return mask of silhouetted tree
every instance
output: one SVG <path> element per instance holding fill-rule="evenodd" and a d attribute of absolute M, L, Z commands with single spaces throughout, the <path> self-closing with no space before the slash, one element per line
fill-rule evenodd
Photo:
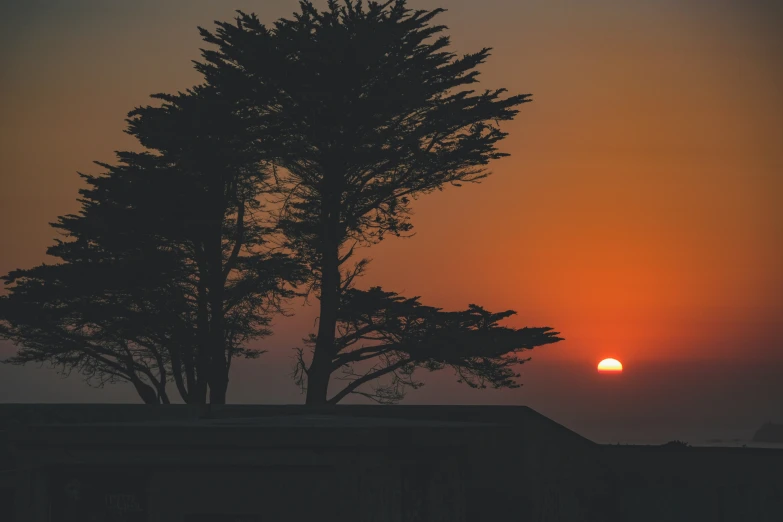
<path fill-rule="evenodd" d="M 399 236 L 411 231 L 410 200 L 448 185 L 476 182 L 489 175 L 486 166 L 490 161 L 507 155 L 496 150 L 497 143 L 507 135 L 499 129 L 499 122 L 511 120 L 531 95 L 503 96 L 505 88 L 476 93 L 468 87 L 477 82 L 477 68 L 489 55 L 490 48 L 459 57 L 447 50 L 450 38 L 441 34 L 446 27 L 430 23 L 443 9 L 411 11 L 404 0 L 369 2 L 329 0 L 327 9 L 321 13 L 308 1 L 303 1 L 292 19 L 282 19 L 267 29 L 255 15 L 240 12 L 234 23 L 218 23 L 214 33 L 201 28 L 203 39 L 217 48 L 203 51 L 204 62 L 197 65 L 209 84 L 253 110 L 258 148 L 279 168 L 276 173 L 282 198 L 280 224 L 289 246 L 309 265 L 320 308 L 317 334 L 314 338 L 312 360 L 299 376 L 306 375 L 307 404 L 322 404 L 328 402 L 328 385 L 341 349 L 336 334 L 343 294 L 366 265 L 366 259 L 350 266 L 356 248 L 376 243 L 389 234 Z"/>
<path fill-rule="evenodd" d="M 111 259 L 78 240 L 57 245 L 49 249 L 49 254 L 62 258 L 65 262 L 53 265 L 41 265 L 31 269 L 14 271 L 3 278 L 11 286 L 9 295 L 0 297 L 0 337 L 11 340 L 20 347 L 16 355 L 4 361 L 13 364 L 48 363 L 68 376 L 74 369 L 86 378 L 87 382 L 101 386 L 107 383 L 121 381 L 131 382 L 145 403 L 169 403 L 166 382 L 170 377 L 171 355 L 176 352 L 175 339 L 185 340 L 178 330 L 181 318 L 175 308 L 183 303 L 171 297 L 176 278 L 166 280 L 177 271 L 174 260 L 162 252 L 136 250 L 137 254 L 145 257 L 144 262 L 138 262 L 131 250 L 113 253 L 115 258 Z"/>
<path fill-rule="evenodd" d="M 519 358 L 522 351 L 561 340 L 550 328 L 528 328 L 516 329 L 500 326 L 498 322 L 514 314 L 511 310 L 494 314 L 476 305 L 470 305 L 466 311 L 445 312 L 438 308 L 422 305 L 418 297 L 408 298 L 374 287 L 367 291 L 352 289 L 343 292 L 337 323 L 337 332 L 331 366 L 333 372 L 340 371 L 340 379 L 348 383 L 327 402 L 335 404 L 353 392 L 383 403 L 395 403 L 403 398 L 407 387 L 418 388 L 422 383 L 414 380 L 414 372 L 418 367 L 433 371 L 449 367 L 454 369 L 460 381 L 474 388 L 519 387 L 515 367 L 529 359 Z M 297 382 L 303 386 L 306 369 L 303 353 L 300 349 L 296 369 Z M 314 346 L 318 339 L 313 334 L 307 343 Z M 371 392 L 362 386 L 371 382 Z"/>
<path fill-rule="evenodd" d="M 689 443 L 679 440 L 673 440 L 659 446 L 661 447 L 672 449 L 688 449 L 691 447 Z"/>
<path fill-rule="evenodd" d="M 290 284 L 302 278 L 300 266 L 289 257 L 266 248 L 261 199 L 266 174 L 260 158 L 245 134 L 243 115 L 214 91 L 201 87 L 176 95 L 154 95 L 164 104 L 139 108 L 130 113 L 128 132 L 154 153 L 119 152 L 117 165 L 99 164 L 108 170 L 106 176 L 83 176 L 90 187 L 82 190 L 82 213 L 62 217 L 53 225 L 72 240 L 58 242 L 48 253 L 63 260 L 63 264 L 10 273 L 6 282 L 14 285 L 0 307 L 3 323 L 0 334 L 23 346 L 11 362 L 48 361 L 68 371 L 77 368 L 88 377 L 97 377 L 99 383 L 120 379 L 132 381 L 147 402 L 151 396 L 138 381 L 139 372 L 149 379 L 163 402 L 166 381 L 172 378 L 185 402 L 202 403 L 224 403 L 231 360 L 236 356 L 255 357 L 261 352 L 246 348 L 247 341 L 270 334 L 268 327 L 272 313 L 282 312 L 282 301 L 294 294 Z"/>
<path fill-rule="evenodd" d="M 140 198 L 154 210 L 165 209 L 151 225 L 151 234 L 165 231 L 168 237 L 177 239 L 187 250 L 189 262 L 196 277 L 195 285 L 199 302 L 197 324 L 199 347 L 209 369 L 210 402 L 224 403 L 232 354 L 251 354 L 239 347 L 247 340 L 270 333 L 265 329 L 270 312 L 280 312 L 280 299 L 294 296 L 285 284 L 298 282 L 303 276 L 300 265 L 284 254 L 274 253 L 264 236 L 271 231 L 264 224 L 261 201 L 268 175 L 263 156 L 254 145 L 253 136 L 248 129 L 248 108 L 236 104 L 211 88 L 200 87 L 183 95 L 155 95 L 166 103 L 161 107 L 144 107 L 132 112 L 129 131 L 147 148 L 159 151 L 162 159 L 175 165 L 169 194 L 148 195 Z"/>

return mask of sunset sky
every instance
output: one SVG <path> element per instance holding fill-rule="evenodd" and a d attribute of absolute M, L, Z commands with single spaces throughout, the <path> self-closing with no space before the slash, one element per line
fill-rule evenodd
<path fill-rule="evenodd" d="M 484 182 L 423 197 L 414 205 L 415 238 L 391 239 L 363 253 L 374 260 L 361 286 L 379 285 L 443 308 L 463 308 L 473 302 L 492 310 L 517 309 L 510 326 L 553 326 L 567 341 L 532 351 L 533 360 L 523 368 L 523 389 L 481 392 L 461 387 L 449 373 L 433 376 L 405 402 L 526 404 L 597 441 L 662 441 L 683 438 L 746 436 L 767 419 L 783 420 L 783 71 L 783 2 L 756 0 L 538 0 L 534 1 L 410 0 L 411 8 L 448 8 L 436 21 L 449 26 L 453 50 L 460 54 L 492 46 L 492 55 L 482 70 L 480 86 L 534 94 L 514 122 L 504 127 L 510 134 L 500 147 L 512 156 L 492 164 L 493 175 Z M 48 223 L 77 209 L 78 172 L 99 173 L 92 160 L 113 161 L 113 151 L 138 148 L 123 131 L 125 114 L 152 93 L 184 90 L 200 80 L 191 63 L 202 45 L 196 27 L 231 18 L 235 8 L 256 13 L 267 24 L 298 9 L 295 0 L 218 1 L 30 0 L 0 3 L 1 116 L 0 125 L 0 272 L 40 264 L 55 236 Z M 316 309 L 294 305 L 297 317 L 276 321 L 276 336 L 262 342 L 271 352 L 256 361 L 236 363 L 229 402 L 304 402 L 289 377 L 291 349 L 312 327 Z M 1 366 L 0 402 L 136 401 L 135 393 L 124 385 L 93 391 L 74 377 L 63 380 L 50 370 Z M 599 376 L 595 365 L 606 356 L 621 360 L 625 369 L 622 376 Z M 12 353 L 9 344 L 0 345 L 0 356 Z"/>

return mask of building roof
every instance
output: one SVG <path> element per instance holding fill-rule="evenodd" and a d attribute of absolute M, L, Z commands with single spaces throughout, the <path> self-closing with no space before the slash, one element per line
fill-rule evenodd
<path fill-rule="evenodd" d="M 118 421 L 106 422 L 89 422 L 32 424 L 36 426 L 100 427 L 124 427 L 129 428 L 156 427 L 160 428 L 169 427 L 210 428 L 238 427 L 273 428 L 414 428 L 438 427 L 445 428 L 496 426 L 501 424 L 485 422 L 467 422 L 421 419 L 336 415 L 304 413 L 300 414 L 248 417 L 169 419 L 148 420 L 125 422 Z"/>
<path fill-rule="evenodd" d="M 382 446 L 399 445 L 456 446 L 510 436 L 518 442 L 555 439 L 576 444 L 593 444 L 586 439 L 528 408 L 521 406 L 432 406 L 342 405 L 316 408 L 298 405 L 218 405 L 204 406 L 182 405 L 72 404 L 0 404 L 0 430 L 11 428 L 8 433 L 15 446 L 62 445 L 99 444 L 139 445 L 196 444 L 227 444 L 259 447 L 326 446 Z"/>

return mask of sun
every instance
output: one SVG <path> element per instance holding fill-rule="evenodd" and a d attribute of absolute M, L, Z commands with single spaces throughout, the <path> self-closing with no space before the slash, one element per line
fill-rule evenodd
<path fill-rule="evenodd" d="M 618 373 L 623 371 L 623 367 L 621 362 L 612 358 L 608 358 L 603 360 L 598 364 L 597 368 L 599 372 L 614 373 Z"/>

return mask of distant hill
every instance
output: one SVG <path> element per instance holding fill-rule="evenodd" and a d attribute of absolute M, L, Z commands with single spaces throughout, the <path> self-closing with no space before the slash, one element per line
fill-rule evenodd
<path fill-rule="evenodd" d="M 777 424 L 770 422 L 768 422 L 757 430 L 752 438 L 753 442 L 778 443 L 783 443 L 783 424 Z"/>

